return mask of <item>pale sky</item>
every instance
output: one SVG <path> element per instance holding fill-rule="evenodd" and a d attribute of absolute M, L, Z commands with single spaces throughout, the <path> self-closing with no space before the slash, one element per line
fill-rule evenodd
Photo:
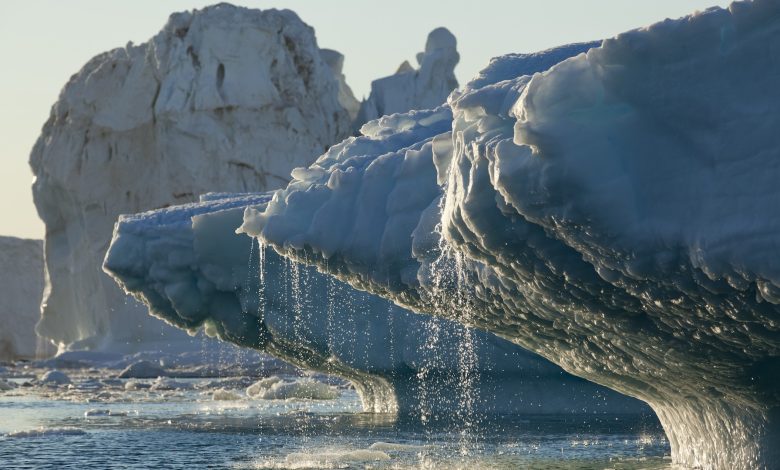
<path fill-rule="evenodd" d="M 461 60 L 456 71 L 460 83 L 464 83 L 495 56 L 510 52 L 532 52 L 563 44 L 604 38 L 669 17 L 674 18 L 715 5 L 726 6 L 730 2 L 721 0 L 491 0 L 469 1 L 396 0 L 374 1 L 342 0 L 245 0 L 232 3 L 255 8 L 287 8 L 296 11 L 303 21 L 314 27 L 319 46 L 338 50 L 346 56 L 344 70 L 348 82 L 358 98 L 368 93 L 371 80 L 394 72 L 403 59 L 415 64 L 414 55 L 423 49 L 427 33 L 438 26 L 446 26 L 457 38 Z M 0 54 L 3 64 L 0 77 L 0 234 L 43 239 L 44 228 L 34 208 L 31 191 L 32 175 L 27 162 L 30 151 L 63 84 L 95 54 L 133 42 L 142 43 L 160 31 L 170 13 L 205 6 L 216 2 L 197 0 L 136 0 L 123 2 L 102 0 L 4 0 L 0 5 Z"/>

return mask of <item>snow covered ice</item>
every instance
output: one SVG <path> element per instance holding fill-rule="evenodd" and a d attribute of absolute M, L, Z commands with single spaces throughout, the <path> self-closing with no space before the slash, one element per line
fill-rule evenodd
<path fill-rule="evenodd" d="M 775 215 L 778 201 L 778 60 L 776 44 L 780 41 L 780 3 L 768 0 L 737 3 L 625 33 L 539 74 L 519 66 L 517 56 L 497 59 L 471 83 L 449 97 L 447 107 L 386 117 L 362 127 L 364 136 L 334 146 L 308 169 L 294 171 L 294 180 L 265 206 L 247 210 L 243 230 L 282 253 L 419 312 L 431 313 L 492 331 L 548 358 L 571 372 L 648 402 L 658 414 L 670 440 L 674 462 L 693 468 L 774 468 L 780 460 L 777 443 L 780 436 L 778 380 L 780 273 L 775 253 L 780 241 L 780 222 Z"/>

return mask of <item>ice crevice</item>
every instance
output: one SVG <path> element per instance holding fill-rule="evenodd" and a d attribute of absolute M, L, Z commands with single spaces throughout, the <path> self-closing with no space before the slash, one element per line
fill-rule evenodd
<path fill-rule="evenodd" d="M 658 415 L 672 444 L 673 461 L 683 466 L 703 468 L 778 468 L 780 385 L 777 378 L 780 354 L 780 265 L 774 255 L 780 242 L 780 220 L 776 215 L 778 202 L 780 98 L 777 89 L 780 3 L 758 0 L 712 9 L 621 34 L 556 65 L 529 70 L 520 65 L 549 60 L 556 52 L 498 58 L 440 108 L 383 117 L 362 127 L 362 136 L 335 145 L 308 169 L 295 171 L 288 187 L 275 193 L 268 204 L 246 209 L 242 229 L 279 253 L 417 312 L 437 315 L 494 333 L 539 354 L 572 373 L 648 402 Z M 456 274 L 442 282 L 442 270 Z"/>

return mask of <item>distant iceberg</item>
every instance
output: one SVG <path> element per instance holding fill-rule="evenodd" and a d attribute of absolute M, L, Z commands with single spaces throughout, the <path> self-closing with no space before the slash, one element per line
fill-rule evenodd
<path fill-rule="evenodd" d="M 44 287 L 43 248 L 41 240 L 23 239 L 11 237 L 0 237 L 0 361 L 23 359 L 34 359 L 39 353 L 52 352 L 39 343 L 35 330 L 35 326 L 40 314 L 40 301 Z"/>
<path fill-rule="evenodd" d="M 335 145 L 310 168 L 294 172 L 294 180 L 266 205 L 246 211 L 243 230 L 290 257 L 419 312 L 431 313 L 491 331 L 546 357 L 571 372 L 648 402 L 659 416 L 671 442 L 674 463 L 697 468 L 776 468 L 780 463 L 780 267 L 776 253 L 780 244 L 779 191 L 780 55 L 780 2 L 757 0 L 709 10 L 622 34 L 545 72 L 529 75 L 510 57 L 497 59 L 463 90 L 453 93 L 444 108 L 385 117 L 363 127 L 364 136 Z"/>

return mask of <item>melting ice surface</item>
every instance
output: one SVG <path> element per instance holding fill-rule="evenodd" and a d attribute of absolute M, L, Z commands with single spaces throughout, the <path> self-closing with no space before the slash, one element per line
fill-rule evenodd
<path fill-rule="evenodd" d="M 416 415 L 423 420 L 455 414 L 467 425 L 479 416 L 506 413 L 644 413 L 651 411 L 640 402 L 572 376 L 542 358 L 493 335 L 468 329 L 455 322 L 414 314 L 376 296 L 360 292 L 309 267 L 291 262 L 234 230 L 241 224 L 245 208 L 268 203 L 270 194 L 243 195 L 209 194 L 199 203 L 167 208 L 122 218 L 116 227 L 113 241 L 105 261 L 105 268 L 128 291 L 148 305 L 152 314 L 191 332 L 201 328 L 239 346 L 265 351 L 307 369 L 338 375 L 352 382 L 361 396 L 364 411 L 395 412 L 405 416 Z"/>
<path fill-rule="evenodd" d="M 118 369 L 62 369 L 72 383 L 62 387 L 38 382 L 45 370 L 23 363 L 5 368 L 0 375 L 0 383 L 10 383 L 10 390 L 0 391 L 0 460 L 2 468 L 235 468 L 239 469 L 312 468 L 397 468 L 573 468 L 655 469 L 668 467 L 668 445 L 656 421 L 639 415 L 525 415 L 521 417 L 497 419 L 468 431 L 474 435 L 467 455 L 462 455 L 462 429 L 432 422 L 422 428 L 417 424 L 395 420 L 391 415 L 360 412 L 362 406 L 356 391 L 343 381 L 316 375 L 305 377 L 289 370 L 264 379 L 248 371 L 215 378 L 113 379 Z M 313 381 L 336 392 L 321 399 L 297 398 L 293 395 L 266 400 L 246 393 L 257 381 L 303 383 Z M 184 368 L 168 368 L 171 375 L 188 375 Z"/>
<path fill-rule="evenodd" d="M 780 155 L 778 91 L 780 26 L 780 3 L 769 0 L 742 2 L 626 33 L 531 77 L 509 57 L 497 59 L 463 90 L 452 94 L 445 108 L 386 117 L 362 127 L 364 136 L 335 145 L 310 168 L 294 171 L 294 180 L 267 205 L 246 212 L 243 231 L 258 237 L 284 255 L 309 263 L 356 286 L 389 298 L 413 310 L 441 315 L 492 331 L 542 355 L 574 373 L 646 401 L 655 409 L 669 437 L 675 462 L 694 468 L 777 468 L 780 464 L 780 307 L 778 184 Z M 441 284 L 442 261 L 467 282 Z M 430 123 L 442 120 L 450 124 L 446 132 L 433 132 Z"/>

